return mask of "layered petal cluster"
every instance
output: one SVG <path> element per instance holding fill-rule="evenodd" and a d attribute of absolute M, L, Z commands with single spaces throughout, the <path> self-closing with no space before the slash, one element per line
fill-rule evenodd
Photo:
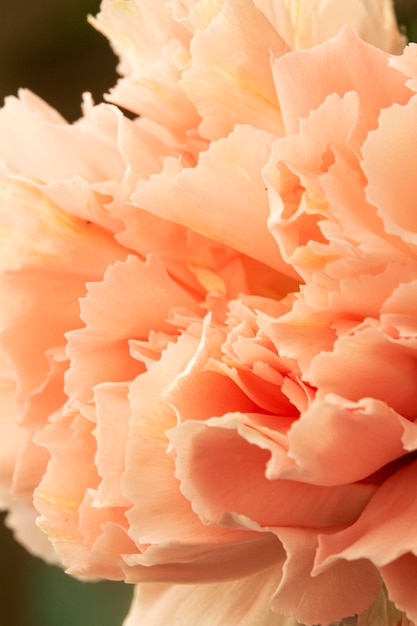
<path fill-rule="evenodd" d="M 123 580 L 139 585 L 125 625 L 280 626 L 328 624 L 360 613 L 363 626 L 378 614 L 417 623 L 417 512 L 415 490 L 417 475 L 417 234 L 415 145 L 417 141 L 417 45 L 406 45 L 396 26 L 391 2 L 339 1 L 256 0 L 104 0 L 94 24 L 108 36 L 120 58 L 121 81 L 99 106 L 86 94 L 81 118 L 71 125 L 27 90 L 7 100 L 0 114 L 0 371 L 1 383 L 0 504 L 10 510 L 8 523 L 25 546 L 79 578 Z"/>

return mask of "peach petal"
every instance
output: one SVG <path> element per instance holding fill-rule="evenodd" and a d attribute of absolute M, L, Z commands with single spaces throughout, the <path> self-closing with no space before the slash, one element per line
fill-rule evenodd
<path fill-rule="evenodd" d="M 2 333 L 2 343 L 16 369 L 20 394 L 25 394 L 34 390 L 44 383 L 49 370 L 47 351 L 64 344 L 64 332 L 80 325 L 78 298 L 85 293 L 85 280 L 100 278 L 106 266 L 117 259 L 126 257 L 126 252 L 97 226 L 63 212 L 54 205 L 34 187 L 18 181 L 8 181 L 1 184 L 0 199 L 0 221 L 5 234 L 2 244 L 1 255 L 4 270 L 1 279 L 4 302 L 0 318 Z M 13 212 L 9 211 L 10 202 L 15 207 Z M 31 359 L 27 358 L 30 349 Z"/>
<path fill-rule="evenodd" d="M 308 379 L 308 372 L 312 359 L 317 353 L 332 347 L 335 337 L 335 331 L 331 328 L 320 323 L 315 326 L 311 314 L 309 318 L 310 325 L 297 323 L 297 316 L 294 315 L 294 324 L 290 318 L 289 323 L 286 323 L 284 315 L 282 319 L 278 319 L 262 314 L 261 313 L 259 321 L 260 326 L 265 333 L 271 340 L 281 358 L 292 359 L 293 363 L 292 371 L 293 375 L 302 374 Z"/>
<path fill-rule="evenodd" d="M 336 35 L 343 25 L 349 24 L 355 34 L 362 39 L 381 49 L 394 54 L 400 54 L 406 43 L 406 37 L 400 33 L 397 23 L 393 5 L 390 0 L 384 0 L 373 3 L 364 3 L 360 0 L 347 0 L 342 4 L 337 0 L 299 0 L 295 2 L 285 0 L 279 3 L 269 0 L 256 0 L 256 4 L 265 14 L 280 33 L 291 49 L 302 49 L 309 48 L 325 41 Z"/>
<path fill-rule="evenodd" d="M 3 275 L 1 279 L 3 293 L 8 300 L 8 310 L 3 310 L 2 321 L 6 328 L 2 333 L 2 345 L 9 354 L 17 373 L 19 384 L 18 389 L 20 394 L 33 392 L 43 385 L 49 373 L 49 363 L 46 354 L 48 350 L 64 343 L 64 332 L 70 328 L 79 326 L 77 299 L 83 292 L 84 282 L 77 277 L 67 275 L 63 281 L 62 274 L 41 272 L 28 268 L 15 274 Z M 19 307 L 20 303 L 26 301 L 26 307 Z M 31 359 L 26 358 L 30 349 Z"/>
<path fill-rule="evenodd" d="M 395 411 L 411 420 L 415 419 L 415 404 L 416 396 L 413 382 L 416 374 L 415 352 L 417 348 L 416 340 L 393 339 L 375 328 L 368 327 L 349 335 L 338 337 L 332 352 L 323 352 L 314 357 L 310 371 L 310 382 L 320 389 L 321 394 L 334 393 L 356 402 L 364 398 L 370 397 L 384 402 Z"/>
<path fill-rule="evenodd" d="M 415 106 L 415 47 L 396 59 L 357 39 L 353 31 L 389 52 L 402 46 L 390 0 L 340 2 L 329 0 L 166 0 L 103 0 L 95 25 L 109 36 L 120 57 L 122 78 L 107 99 L 139 113 L 140 119 L 128 120 L 113 105 L 96 105 L 86 95 L 80 120 L 70 125 L 42 101 L 24 90 L 1 110 L 0 182 L 1 278 L 0 344 L 16 373 L 4 372 L 0 354 L 0 381 L 7 414 L 0 419 L 0 429 L 11 446 L 0 469 L 1 502 L 12 508 L 9 522 L 20 539 L 40 555 L 51 558 L 34 526 L 37 507 L 39 526 L 70 575 L 152 583 L 140 591 L 142 606 L 135 603 L 125 625 L 183 623 L 295 625 L 294 616 L 308 625 L 329 622 L 363 610 L 377 595 L 382 576 L 394 600 L 415 619 L 417 605 L 408 577 L 415 578 L 417 548 L 414 535 L 417 432 L 415 422 L 416 282 L 415 225 L 410 211 L 413 165 L 403 166 L 408 190 L 399 190 L 386 173 L 385 142 L 404 161 L 394 128 L 407 133 Z M 396 192 L 379 195 L 380 178 Z M 224 41 L 230 42 L 235 53 L 224 58 Z M 287 47 L 314 46 L 304 52 L 288 52 Z M 344 21 L 351 24 L 326 43 Z M 15 428 L 17 418 L 25 429 L 24 439 Z M 394 212 L 395 195 L 404 204 Z M 163 583 L 182 582 L 176 589 Z"/>
<path fill-rule="evenodd" d="M 388 55 L 375 47 L 364 42 L 355 36 L 350 28 L 346 26 L 334 37 L 310 50 L 290 52 L 276 59 L 273 64 L 273 73 L 285 128 L 287 134 L 298 131 L 300 119 L 305 118 L 324 101 L 328 94 L 335 93 L 341 96 L 351 90 L 359 95 L 361 106 L 361 111 L 369 128 L 376 128 L 380 110 L 389 107 L 393 102 L 406 103 L 412 94 L 405 86 L 405 76 L 388 66 Z M 308 87 L 308 97 L 302 96 Z M 351 59 L 349 63 L 345 62 L 347 58 Z M 314 74 L 314 82 L 310 81 Z"/>
<path fill-rule="evenodd" d="M 97 492 L 93 489 L 88 489 L 78 510 L 78 526 L 81 538 L 74 550 L 69 542 L 59 546 L 60 557 L 67 560 L 67 573 L 78 577 L 99 578 L 107 578 L 113 580 L 124 580 L 123 555 L 135 552 L 136 547 L 133 541 L 128 537 L 125 509 L 121 507 L 102 506 L 101 502 L 96 500 Z"/>
<path fill-rule="evenodd" d="M 126 567 L 126 582 L 172 582 L 184 584 L 199 582 L 205 584 L 225 580 L 231 580 L 247 576 L 278 563 L 282 560 L 283 552 L 281 544 L 272 533 L 249 533 L 239 534 L 237 530 L 224 537 L 218 535 L 213 539 L 183 542 L 167 542 L 161 545 L 144 547 L 143 554 L 137 555 L 125 555 Z"/>
<path fill-rule="evenodd" d="M 44 263 L 51 269 L 59 268 L 61 272 L 65 269 L 69 274 L 68 265 L 73 272 L 88 280 L 89 275 L 101 274 L 103 268 L 113 261 L 127 256 L 127 252 L 119 245 L 99 226 L 61 209 L 46 197 L 41 187 L 30 182 L 11 177 L 3 177 L 0 184 L 0 217 L 4 235 L 1 248 L 1 260 L 3 269 L 16 270 L 26 263 L 35 268 L 43 267 Z M 9 209 L 11 203 L 15 209 L 12 213 Z"/>
<path fill-rule="evenodd" d="M 195 301 L 169 277 L 162 262 L 156 257 L 150 256 L 145 264 L 134 256 L 129 256 L 127 260 L 108 267 L 102 282 L 89 284 L 87 297 L 81 301 L 81 317 L 86 327 L 67 333 L 68 353 L 72 364 L 67 373 L 65 390 L 69 396 L 80 399 L 91 399 L 93 386 L 101 382 L 111 381 L 115 382 L 132 380 L 141 370 L 138 362 L 130 357 L 128 340 L 133 339 L 146 339 L 150 328 L 168 332 L 174 329 L 168 321 L 170 310 L 175 306 L 196 310 Z M 137 285 L 136 289 L 132 290 L 132 285 Z"/>
<path fill-rule="evenodd" d="M 385 268 L 376 274 L 366 274 L 355 277 L 344 277 L 344 272 L 340 273 L 341 278 L 332 284 L 324 286 L 318 281 L 302 285 L 291 310 L 278 317 L 261 313 L 258 320 L 259 326 L 274 345 L 281 357 L 293 359 L 292 372 L 302 374 L 304 380 L 310 380 L 310 370 L 315 356 L 322 351 L 331 352 L 337 337 L 353 331 L 367 318 L 381 318 L 381 328 L 387 327 L 396 328 L 399 337 L 415 337 L 415 316 L 413 312 L 413 297 L 415 267 L 411 259 L 406 262 L 387 262 Z M 408 281 L 398 287 L 398 280 Z M 373 295 L 371 300 L 367 296 L 371 291 Z"/>
<path fill-rule="evenodd" d="M 343 559 L 351 561 L 359 559 L 368 559 L 378 567 L 386 566 L 408 553 L 417 555 L 417 543 L 414 529 L 417 512 L 417 506 L 414 490 L 415 481 L 417 474 L 417 462 L 413 461 L 390 476 L 378 489 L 356 522 L 345 529 L 332 535 L 322 535 L 320 538 L 315 567 L 316 572 L 324 571 L 328 566 L 339 559 Z"/>
<path fill-rule="evenodd" d="M 318 623 L 326 624 L 363 611 L 373 602 L 379 591 L 381 583 L 379 575 L 375 567 L 364 559 L 351 563 L 342 562 L 333 564 L 333 567 L 318 575 L 311 575 L 317 544 L 317 535 L 300 529 L 280 528 L 275 531 L 287 552 L 287 559 L 284 565 L 281 583 L 272 598 L 272 607 L 274 611 L 294 617 L 307 626 L 312 626 Z"/>
<path fill-rule="evenodd" d="M 334 283 L 334 290 L 338 289 L 336 278 L 345 280 L 381 271 L 382 265 L 397 262 L 404 265 L 404 271 L 413 271 L 410 266 L 405 270 L 406 258 L 409 254 L 407 246 L 396 238 L 387 236 L 383 223 L 374 207 L 366 201 L 365 194 L 366 180 L 358 162 L 359 148 L 364 136 L 363 119 L 358 115 L 356 94 L 348 93 L 341 99 L 333 93 L 305 120 L 300 121 L 300 132 L 296 135 L 277 140 L 273 146 L 269 163 L 264 169 L 264 177 L 269 189 L 271 212 L 268 225 L 276 240 L 285 259 L 295 265 L 302 276 L 309 282 L 313 280 L 313 285 L 307 285 L 304 289 L 328 295 L 329 287 Z"/>
<path fill-rule="evenodd" d="M 87 488 L 97 488 L 99 480 L 94 463 L 96 448 L 95 438 L 91 434 L 94 424 L 79 415 L 64 417 L 59 417 L 42 431 L 38 432 L 35 439 L 37 445 L 46 447 L 51 456 L 47 470 L 34 493 L 34 504 L 40 514 L 38 524 L 54 545 L 64 564 L 68 566 L 77 554 L 83 551 L 83 541 L 78 524 L 78 509 L 84 498 Z M 72 466 L 72 472 L 67 471 L 68 466 Z"/>
<path fill-rule="evenodd" d="M 174 377 L 164 392 L 164 399 L 174 408 L 178 421 L 181 422 L 192 419 L 205 420 L 212 416 L 221 415 L 232 407 L 234 410 L 253 411 L 257 408 L 255 403 L 232 382 L 231 377 L 226 375 L 213 365 L 210 365 L 210 358 L 220 356 L 219 350 L 225 336 L 223 330 L 208 325 L 207 320 L 203 328 L 201 339 L 183 372 L 179 375 Z"/>
<path fill-rule="evenodd" d="M 205 145 L 197 134 L 197 128 L 201 119 L 189 97 L 181 87 L 180 82 L 182 70 L 189 65 L 189 52 L 178 40 L 171 40 L 161 49 L 161 57 L 149 65 L 146 72 L 141 71 L 126 78 L 122 78 L 106 97 L 108 101 L 144 117 L 160 127 L 161 135 L 165 135 L 168 145 L 176 147 L 183 146 L 186 153 L 190 147 L 192 152 L 197 151 L 200 145 Z"/>
<path fill-rule="evenodd" d="M 27 395 L 23 405 L 15 416 L 16 422 L 21 426 L 20 433 L 20 448 L 15 458 L 12 487 L 13 497 L 24 500 L 27 504 L 31 504 L 33 491 L 41 480 L 47 466 L 49 456 L 45 449 L 33 443 L 33 436 L 37 431 L 45 426 L 47 420 L 59 409 L 66 399 L 62 391 L 63 375 L 67 363 L 62 349 L 48 351 L 47 355 L 50 369 L 42 385 Z M 7 438 L 8 442 L 13 431 L 13 424 L 9 425 L 10 432 Z"/>
<path fill-rule="evenodd" d="M 123 163 L 116 149 L 118 144 L 112 145 L 105 141 L 100 133 L 95 134 L 90 131 L 87 119 L 79 124 L 70 125 L 56 112 L 39 98 L 27 90 L 19 90 L 19 98 L 7 97 L 4 108 L 0 110 L 0 131 L 2 138 L 0 154 L 9 166 L 29 179 L 49 183 L 61 179 L 67 179 L 77 175 L 91 182 L 107 177 L 111 171 L 111 176 L 121 176 L 123 172 Z M 37 146 L 36 158 L 33 158 L 32 146 Z M 65 151 L 61 148 L 65 144 Z"/>
<path fill-rule="evenodd" d="M 126 452 L 126 468 L 123 480 L 123 495 L 134 504 L 127 513 L 132 538 L 143 544 L 157 543 L 192 536 L 197 532 L 200 524 L 192 512 L 188 503 L 179 492 L 179 485 L 174 476 L 173 460 L 166 454 L 168 442 L 165 431 L 176 424 L 175 414 L 163 397 L 164 388 L 171 382 L 172 378 L 181 373 L 194 353 L 199 340 L 185 332 L 175 343 L 170 343 L 161 354 L 160 359 L 150 366 L 148 370 L 131 383 L 129 395 L 132 415 L 130 423 Z M 152 483 L 152 491 L 148 488 Z"/>
<path fill-rule="evenodd" d="M 417 91 L 417 69 L 416 62 L 417 44 L 413 42 L 409 42 L 401 55 L 397 55 L 389 57 L 389 65 L 411 78 L 406 83 L 408 87 L 414 91 Z"/>
<path fill-rule="evenodd" d="M 361 320 L 372 318 L 393 321 L 392 315 L 387 312 L 392 311 L 396 298 L 392 298 L 399 288 L 399 281 L 412 281 L 406 286 L 404 284 L 404 294 L 401 298 L 398 294 L 398 300 L 408 300 L 408 306 L 412 309 L 411 296 L 413 282 L 412 278 L 417 268 L 411 260 L 403 263 L 401 257 L 395 262 L 390 262 L 387 258 L 386 266 L 375 274 L 365 274 L 352 278 L 341 278 L 339 285 L 339 290 L 328 294 L 327 308 L 334 312 L 330 315 L 337 318 L 332 325 L 338 330 L 338 319 L 344 318 L 345 323 L 351 320 L 353 326 Z M 366 293 L 373 293 L 372 302 L 365 298 Z M 401 308 L 403 303 L 398 302 Z"/>
<path fill-rule="evenodd" d="M 165 5 L 158 5 L 150 0 L 141 0 L 140 4 L 135 0 L 126 5 L 110 0 L 102 0 L 99 13 L 95 18 L 89 17 L 90 22 L 110 39 L 112 45 L 116 50 L 120 58 L 119 71 L 123 74 L 130 74 L 137 68 L 147 68 L 151 62 L 159 57 L 161 49 L 165 43 L 173 38 L 184 38 L 186 42 L 189 37 L 186 30 L 173 19 L 171 10 L 167 10 Z"/>
<path fill-rule="evenodd" d="M 38 428 L 42 428 L 45 424 L 46 419 L 58 410 L 65 404 L 67 397 L 63 391 L 64 374 L 68 366 L 68 360 L 65 354 L 64 347 L 48 349 L 45 354 L 47 358 L 49 366 L 49 370 L 44 380 L 41 385 L 26 396 L 20 419 L 21 424 L 33 431 Z"/>
<path fill-rule="evenodd" d="M 417 222 L 414 213 L 413 195 L 411 191 L 415 187 L 416 171 L 414 161 L 408 157 L 412 152 L 417 136 L 413 122 L 417 112 L 417 96 L 413 96 L 407 104 L 397 104 L 382 112 L 379 120 L 378 127 L 374 132 L 370 132 L 363 148 L 363 169 L 368 181 L 366 193 L 368 201 L 375 205 L 388 233 L 395 235 L 415 249 L 417 242 L 416 238 Z"/>
<path fill-rule="evenodd" d="M 182 70 L 189 62 L 189 44 L 190 34 L 184 26 L 173 18 L 172 11 L 163 6 L 159 7 L 147 0 L 141 3 L 131 2 L 126 5 L 105 0 L 97 17 L 90 19 L 94 26 L 108 37 L 120 56 L 119 70 L 124 76 L 106 99 L 154 121 L 166 128 L 178 141 L 183 141 L 187 130 L 198 125 L 199 117 L 190 101 L 179 85 Z"/>
<path fill-rule="evenodd" d="M 247 126 L 237 126 L 228 138 L 213 142 L 208 150 L 200 154 L 199 162 L 196 168 L 182 170 L 167 160 L 165 173 L 151 178 L 150 182 L 139 185 L 132 197 L 133 203 L 155 214 L 183 225 L 218 242 L 223 243 L 287 275 L 294 276 L 293 270 L 283 262 L 275 243 L 265 225 L 269 210 L 267 195 L 259 171 L 268 158 L 273 136 L 266 132 Z M 220 200 L 217 191 L 220 186 L 224 191 Z M 171 178 L 168 168 L 172 166 L 175 173 Z"/>
<path fill-rule="evenodd" d="M 144 363 L 147 370 L 151 367 L 151 365 L 161 358 L 161 354 L 170 343 L 175 340 L 172 334 L 157 332 L 151 330 L 148 338 L 146 341 L 136 340 L 129 340 L 129 347 L 131 356 L 136 359 Z"/>
<path fill-rule="evenodd" d="M 358 403 L 348 402 L 329 397 L 326 401 L 315 400 L 308 409 L 292 426 L 288 434 L 289 454 L 296 463 L 295 467 L 286 468 L 277 475 L 283 478 L 306 481 L 322 485 L 332 485 L 353 483 L 366 478 L 388 463 L 406 454 L 404 440 L 415 439 L 417 435 L 416 425 L 403 418 L 383 403 L 372 399 L 365 399 Z M 316 441 L 313 448 L 311 441 Z"/>
<path fill-rule="evenodd" d="M 268 449 L 272 445 L 266 437 L 262 449 L 259 444 L 252 443 L 252 427 L 245 424 L 245 417 L 229 415 L 220 420 L 203 422 L 188 421 L 170 431 L 169 436 L 176 454 L 176 475 L 181 483 L 181 490 L 190 501 L 195 512 L 208 522 L 220 523 L 226 513 L 236 513 L 255 521 L 262 527 L 284 526 L 305 526 L 314 527 L 335 526 L 354 521 L 375 491 L 372 486 L 359 484 L 336 487 L 325 487 L 284 480 L 269 480 L 264 476 L 270 453 Z"/>
<path fill-rule="evenodd" d="M 383 258 L 387 261 L 394 261 L 401 258 L 401 252 L 408 253 L 407 247 L 399 241 L 388 236 L 375 207 L 366 200 L 366 187 L 367 181 L 362 168 L 362 163 L 349 157 L 347 153 L 339 151 L 335 153 L 335 160 L 326 173 L 321 176 L 320 180 L 324 195 L 328 198 L 332 218 L 339 224 L 339 228 L 346 243 L 351 239 L 357 243 L 357 247 L 361 252 L 366 254 L 364 268 L 366 263 L 370 269 Z M 337 236 L 339 231 L 333 233 L 330 229 L 329 236 Z"/>
<path fill-rule="evenodd" d="M 45 449 L 33 442 L 34 436 L 33 432 L 25 430 L 22 439 L 21 446 L 15 464 L 13 477 L 12 490 L 11 492 L 14 497 L 24 500 L 27 504 L 32 504 L 33 492 L 41 480 L 47 468 L 49 456 Z"/>
<path fill-rule="evenodd" d="M 96 431 L 97 449 L 95 460 L 97 471 L 102 480 L 98 488 L 98 495 L 96 506 L 113 507 L 130 506 L 129 502 L 122 494 L 122 481 L 125 468 L 125 458 L 131 412 L 128 400 L 128 385 L 121 383 L 103 383 L 94 388 L 94 395 L 97 417 L 97 427 Z"/>
<path fill-rule="evenodd" d="M 113 216 L 123 221 L 125 229 L 117 233 L 116 239 L 127 247 L 138 252 L 142 256 L 152 253 L 157 255 L 163 260 L 169 274 L 199 299 L 204 299 L 207 292 L 219 290 L 231 297 L 250 289 L 249 284 L 257 291 L 266 289 L 276 294 L 277 274 L 271 269 L 254 260 L 240 254 L 231 248 L 193 231 L 188 228 L 131 206 L 120 208 L 114 202 L 109 209 Z M 283 277 L 282 282 L 285 290 L 286 282 Z"/>
<path fill-rule="evenodd" d="M 48 563 L 58 565 L 59 559 L 52 545 L 45 534 L 38 528 L 36 523 L 38 514 L 33 505 L 21 500 L 16 500 L 11 503 L 9 513 L 5 521 L 6 526 L 11 529 L 16 540 L 20 543 L 32 554 L 43 559 Z"/>
<path fill-rule="evenodd" d="M 88 546 L 88 551 L 84 554 L 78 555 L 78 558 L 72 558 L 70 562 L 72 564 L 66 569 L 66 573 L 77 577 L 113 580 L 124 580 L 125 576 L 122 557 L 123 554 L 129 554 L 134 548 L 134 544 L 128 536 L 126 531 L 118 524 L 112 522 L 107 519 L 100 519 L 101 523 L 92 546 Z M 91 529 L 92 526 L 91 521 L 91 515 L 88 518 L 88 524 Z"/>
<path fill-rule="evenodd" d="M 405 612 L 408 618 L 414 622 L 417 622 L 417 605 L 415 591 L 415 582 L 417 575 L 417 557 L 413 554 L 405 554 L 394 561 L 380 568 L 380 572 L 388 591 L 388 595 L 398 608 Z M 406 621 L 404 626 L 412 626 L 412 623 Z"/>
<path fill-rule="evenodd" d="M 409 280 L 409 282 L 405 282 L 406 278 L 404 271 L 399 274 L 404 282 L 398 285 L 396 289 L 393 289 L 389 297 L 383 303 L 381 307 L 381 319 L 396 328 L 401 338 L 411 338 L 417 336 L 417 308 L 414 296 L 417 288 L 417 280 Z"/>
<path fill-rule="evenodd" d="M 359 148 L 366 135 L 366 128 L 360 113 L 358 96 L 354 93 L 346 93 L 343 97 L 333 94 L 329 95 L 319 107 L 311 112 L 306 120 L 300 120 L 299 133 L 276 140 L 272 147 L 269 162 L 263 170 L 263 176 L 268 187 L 271 209 L 268 227 L 278 242 L 283 258 L 297 267 L 307 265 L 310 271 L 317 268 L 318 263 L 314 259 L 314 249 L 308 254 L 308 243 L 312 249 L 315 242 L 324 243 L 324 239 L 321 226 L 324 219 L 332 216 L 332 208 L 323 192 L 321 181 L 321 176 L 331 168 L 335 158 L 334 153 L 342 143 L 345 151 L 350 157 L 359 152 Z M 345 252 L 345 245 L 340 253 Z"/>
<path fill-rule="evenodd" d="M 192 35 L 201 30 L 205 30 L 222 9 L 224 3 L 223 0 L 211 0 L 202 2 L 193 0 L 181 0 L 179 3 L 174 0 L 171 4 L 172 13 L 177 22 L 183 24 Z"/>
<path fill-rule="evenodd" d="M 120 152 L 129 169 L 127 173 L 129 179 L 134 173 L 141 179 L 148 179 L 151 175 L 159 172 L 162 170 L 164 158 L 168 156 L 178 156 L 178 149 L 168 144 L 168 138 L 163 136 L 162 131 L 159 127 L 142 118 L 131 120 L 122 117 L 119 122 L 118 133 L 118 139 Z M 126 179 L 125 175 L 124 185 L 118 192 L 125 191 Z"/>
<path fill-rule="evenodd" d="M 235 384 L 253 404 L 253 410 L 264 411 L 272 414 L 283 415 L 290 418 L 298 417 L 299 413 L 298 410 L 289 399 L 283 390 L 285 382 L 287 379 L 272 369 L 268 368 L 260 362 L 255 363 L 252 370 L 246 370 L 242 368 L 236 368 L 212 362 L 210 369 L 221 374 L 228 376 Z M 243 403 L 240 403 L 240 407 L 229 403 L 227 408 L 231 408 L 244 411 Z M 273 381 L 267 379 L 273 377 Z M 246 410 L 251 410 L 250 406 Z"/>
<path fill-rule="evenodd" d="M 96 192 L 91 184 L 81 177 L 74 175 L 71 179 L 67 180 L 54 181 L 46 185 L 42 184 L 36 185 L 39 189 L 48 199 L 65 212 L 80 218 L 87 222 L 92 222 L 101 226 L 111 232 L 117 232 L 122 230 L 124 224 L 119 220 L 111 216 L 105 205 L 108 201 L 109 197 Z"/>
<path fill-rule="evenodd" d="M 240 626 L 244 623 L 252 625 L 275 626 L 296 626 L 295 620 L 275 614 L 271 611 L 269 599 L 281 576 L 281 567 L 275 566 L 254 575 L 237 580 L 203 585 L 182 585 L 146 584 L 138 585 L 132 606 L 123 626 L 138 626 L 145 623 L 150 626 L 164 626 L 174 619 L 184 626 L 220 626 L 224 624 L 231 626 Z"/>
<path fill-rule="evenodd" d="M 112 213 L 122 220 L 125 227 L 123 231 L 117 234 L 117 240 L 128 248 L 137 252 L 142 256 L 146 256 L 150 253 L 156 254 L 162 258 L 166 257 L 168 252 L 169 257 L 176 260 L 180 259 L 184 259 L 187 248 L 187 231 L 181 225 L 173 223 L 155 215 L 131 207 L 126 210 L 123 206 L 123 210 L 119 212 L 112 208 Z"/>
<path fill-rule="evenodd" d="M 176 424 L 175 414 L 165 399 L 165 389 L 176 374 L 180 374 L 187 365 L 198 344 L 198 339 L 185 333 L 178 338 L 177 343 L 170 343 L 162 353 L 160 360 L 155 362 L 146 373 L 139 376 L 130 386 L 129 398 L 132 414 L 126 452 L 126 467 L 123 479 L 123 495 L 134 504 L 126 514 L 130 527 L 130 535 L 139 544 L 165 544 L 170 541 L 181 550 L 181 545 L 187 546 L 192 536 L 196 546 L 200 540 L 206 545 L 222 542 L 241 540 L 242 533 L 224 529 L 204 526 L 192 511 L 188 501 L 181 494 L 178 482 L 174 475 L 174 464 L 172 458 L 167 454 L 168 440 L 166 431 Z M 152 483 L 152 491 L 147 487 Z"/>
<path fill-rule="evenodd" d="M 0 350 L 0 400 L 2 409 L 0 416 L 0 509 L 7 508 L 10 501 L 10 492 L 15 463 L 18 455 L 19 450 L 25 438 L 25 434 L 18 424 L 18 419 L 20 412 L 20 408 L 16 400 L 16 383 L 13 371 L 4 353 Z"/>
<path fill-rule="evenodd" d="M 194 36 L 190 44 L 191 58 L 191 67 L 182 74 L 181 85 L 195 105 L 202 118 L 199 130 L 202 136 L 212 141 L 229 135 L 237 124 L 248 124 L 278 135 L 282 134 L 282 121 L 273 82 L 270 61 L 271 49 L 276 53 L 282 52 L 287 48 L 278 33 L 259 10 L 248 0 L 242 3 L 235 0 L 225 0 L 220 11 L 203 30 L 199 30 Z M 225 58 L 223 46 L 225 41 L 234 54 Z"/>

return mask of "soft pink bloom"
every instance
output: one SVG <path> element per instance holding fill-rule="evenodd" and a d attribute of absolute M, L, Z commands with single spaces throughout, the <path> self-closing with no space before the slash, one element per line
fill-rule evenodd
<path fill-rule="evenodd" d="M 110 38 L 121 59 L 121 78 L 105 104 L 95 105 L 85 95 L 82 118 L 71 126 L 33 94 L 23 91 L 1 109 L 0 264 L 1 417 L 0 478 L 1 505 L 10 509 L 9 523 L 25 546 L 79 577 L 117 579 L 139 584 L 126 626 L 164 626 L 169 623 L 280 626 L 326 624 L 383 604 L 382 582 L 397 607 L 416 623 L 417 540 L 413 531 L 417 515 L 413 488 L 416 478 L 417 281 L 414 154 L 417 107 L 417 47 L 411 44 L 404 52 L 390 2 L 347 1 L 345 14 L 337 1 L 204 0 L 167 2 L 104 0 L 96 24 Z M 132 120 L 124 116 L 115 103 L 141 116 Z"/>

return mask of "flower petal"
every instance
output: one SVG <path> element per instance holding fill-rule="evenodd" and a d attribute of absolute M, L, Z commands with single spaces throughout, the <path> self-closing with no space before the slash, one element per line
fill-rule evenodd
<path fill-rule="evenodd" d="M 273 239 L 265 226 L 269 211 L 268 199 L 260 173 L 261 168 L 267 161 L 271 145 L 274 138 L 270 133 L 247 126 L 237 126 L 230 136 L 213 143 L 207 151 L 200 154 L 199 163 L 195 168 L 180 168 L 179 164 L 166 163 L 166 171 L 161 175 L 152 177 L 148 183 L 140 184 L 132 197 L 132 201 L 138 206 L 164 218 L 183 225 L 218 242 L 223 243 L 282 272 L 286 275 L 295 276 L 294 270 L 284 263 Z M 170 175 L 168 165 L 175 168 L 174 176 Z M 219 188 L 223 190 L 222 194 L 217 193 Z"/>
<path fill-rule="evenodd" d="M 130 612 L 123 626 L 138 626 L 143 623 L 149 626 L 165 626 L 173 621 L 184 626 L 236 626 L 260 626 L 297 626 L 295 619 L 279 616 L 270 610 L 270 597 L 279 581 L 281 574 L 280 567 L 278 566 L 240 580 L 202 585 L 168 585 L 147 583 L 138 585 Z"/>

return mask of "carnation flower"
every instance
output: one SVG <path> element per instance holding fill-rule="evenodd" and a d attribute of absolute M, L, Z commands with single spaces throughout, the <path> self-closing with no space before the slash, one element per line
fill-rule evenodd
<path fill-rule="evenodd" d="M 94 24 L 107 35 L 120 58 L 121 79 L 103 103 L 97 105 L 85 94 L 81 119 L 71 125 L 28 90 L 8 99 L 0 113 L 1 188 L 0 343 L 1 404 L 0 497 L 17 538 L 30 550 L 80 578 L 122 580 L 136 585 L 135 599 L 124 626 L 207 625 L 322 626 L 359 614 L 360 625 L 417 623 L 416 449 L 417 278 L 414 146 L 417 140 L 417 47 L 399 34 L 390 2 L 321 0 L 200 0 L 192 1 L 104 0 Z"/>

